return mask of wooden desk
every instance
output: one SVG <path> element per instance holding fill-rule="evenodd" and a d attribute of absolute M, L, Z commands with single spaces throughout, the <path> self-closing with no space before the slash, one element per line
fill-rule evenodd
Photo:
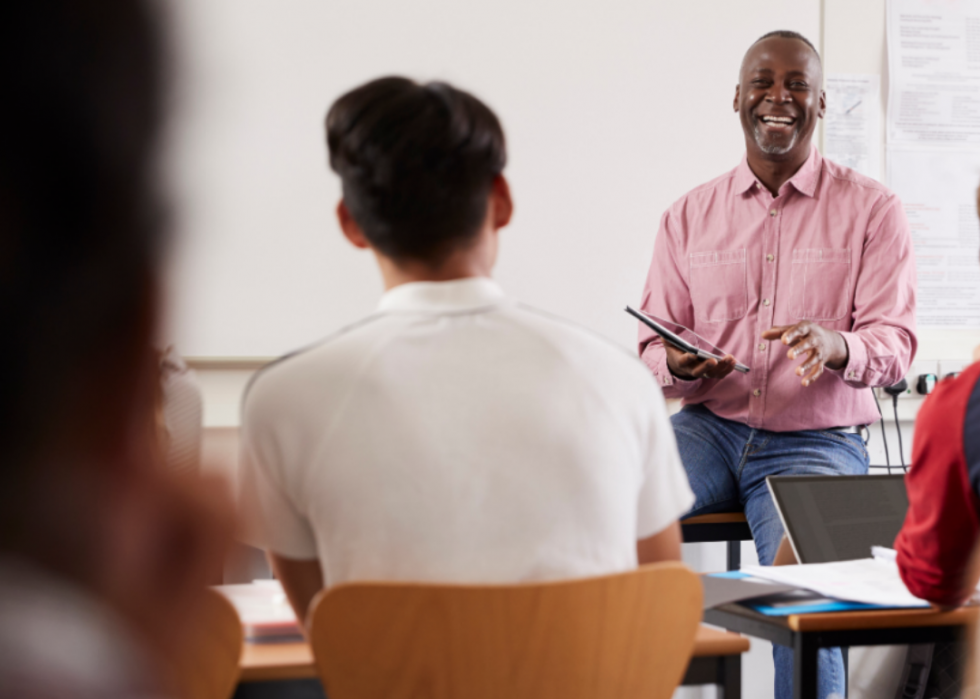
<path fill-rule="evenodd" d="M 786 646 L 794 649 L 794 699 L 817 699 L 817 653 L 820 648 L 871 645 L 885 645 L 960 641 L 966 625 L 976 621 L 980 612 L 976 607 L 958 609 L 950 612 L 940 612 L 929 609 L 843 612 L 769 617 L 737 604 L 729 604 L 705 611 L 704 620 L 709 623 Z"/>
<path fill-rule="evenodd" d="M 317 674 L 310 645 L 305 641 L 298 641 L 278 643 L 266 643 L 245 641 L 240 661 L 241 672 L 239 682 L 300 679 L 315 678 Z"/>
<path fill-rule="evenodd" d="M 688 685 L 716 684 L 721 686 L 724 699 L 740 699 L 741 679 L 741 654 L 749 651 L 750 643 L 746 637 L 700 625 L 697 634 L 692 659 L 681 684 Z M 240 662 L 241 669 L 240 682 L 301 679 L 316 678 L 317 674 L 310 645 L 304 641 L 282 643 L 245 643 Z"/>

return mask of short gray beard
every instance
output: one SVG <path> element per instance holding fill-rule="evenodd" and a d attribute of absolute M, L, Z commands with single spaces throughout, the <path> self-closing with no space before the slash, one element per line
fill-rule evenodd
<path fill-rule="evenodd" d="M 789 152 L 794 146 L 799 134 L 798 130 L 794 130 L 791 140 L 786 146 L 766 145 L 764 142 L 764 136 L 760 126 L 756 126 L 754 130 L 754 139 L 761 150 L 765 153 L 771 155 L 783 155 Z"/>

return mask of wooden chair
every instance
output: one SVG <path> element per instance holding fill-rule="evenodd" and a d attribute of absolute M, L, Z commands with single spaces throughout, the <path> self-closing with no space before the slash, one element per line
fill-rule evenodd
<path fill-rule="evenodd" d="M 706 514 L 681 519 L 682 539 L 684 543 L 727 542 L 727 569 L 731 571 L 740 569 L 740 559 L 741 541 L 752 540 L 753 537 L 745 516 L 744 511 Z"/>
<path fill-rule="evenodd" d="M 235 609 L 229 600 L 217 591 L 208 589 L 197 626 L 197 633 L 178 662 L 176 682 L 182 699 L 228 699 L 235 690 L 240 672 L 239 663 L 243 645 L 243 631 L 241 622 Z"/>
<path fill-rule="evenodd" d="M 489 586 L 388 583 L 343 584 L 318 596 L 311 614 L 311 640 L 318 671 L 329 699 L 631 699 L 668 699 L 684 675 L 700 620 L 702 592 L 698 576 L 678 562 L 652 565 L 621 574 L 559 582 Z"/>

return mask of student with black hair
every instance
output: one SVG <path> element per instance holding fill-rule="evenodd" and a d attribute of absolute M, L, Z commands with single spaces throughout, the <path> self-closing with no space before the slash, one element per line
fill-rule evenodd
<path fill-rule="evenodd" d="M 173 478 L 159 465 L 153 405 L 158 373 L 152 343 L 156 329 L 158 264 L 166 243 L 154 156 L 161 115 L 162 71 L 156 14 L 138 0 L 33 0 L 3 4 L 0 10 L 0 76 L 5 102 L 0 114 L 0 450 L 0 696 L 22 699 L 107 699 L 166 696 L 176 690 L 176 675 L 196 630 L 209 572 L 219 565 L 231 527 L 211 491 Z"/>
<path fill-rule="evenodd" d="M 504 172 L 506 153 L 503 131 L 495 115 L 478 98 L 444 83 L 421 84 L 392 76 L 370 82 L 341 97 L 330 109 L 326 124 L 331 167 L 342 178 L 343 198 L 336 210 L 343 233 L 353 245 L 373 251 L 386 289 L 375 314 L 264 369 L 251 384 L 244 401 L 242 430 L 241 505 L 250 543 L 265 548 L 297 614 L 304 619 L 311 599 L 322 587 L 355 580 L 394 580 L 492 583 L 565 578 L 627 570 L 640 563 L 680 557 L 679 515 L 693 504 L 658 387 L 638 359 L 578 326 L 512 301 L 490 277 L 497 255 L 499 230 L 510 221 L 513 205 Z"/>

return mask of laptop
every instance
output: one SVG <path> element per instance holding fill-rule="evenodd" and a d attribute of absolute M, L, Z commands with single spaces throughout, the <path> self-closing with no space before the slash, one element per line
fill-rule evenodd
<path fill-rule="evenodd" d="M 769 476 L 766 480 L 785 530 L 798 560 L 802 563 L 824 563 L 871 557 L 871 546 L 892 547 L 905 519 L 908 503 L 903 475 L 833 476 L 816 475 L 812 476 Z"/>

